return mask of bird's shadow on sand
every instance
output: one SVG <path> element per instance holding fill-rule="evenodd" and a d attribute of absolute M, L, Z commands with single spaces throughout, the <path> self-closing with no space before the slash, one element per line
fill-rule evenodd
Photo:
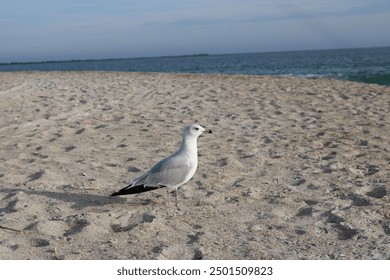
<path fill-rule="evenodd" d="M 29 196 L 31 195 L 40 196 L 65 202 L 74 204 L 70 207 L 73 209 L 80 210 L 89 207 L 95 207 L 108 205 L 113 204 L 126 204 L 143 205 L 148 204 L 151 200 L 138 200 L 138 199 L 133 202 L 129 202 L 127 198 L 123 197 L 114 197 L 101 195 L 91 194 L 73 193 L 67 192 L 45 191 L 27 190 L 19 188 L 6 188 L 4 189 L 0 189 L 0 193 L 1 192 L 6 194 L 2 200 L 12 199 L 18 192 L 23 192 Z"/>

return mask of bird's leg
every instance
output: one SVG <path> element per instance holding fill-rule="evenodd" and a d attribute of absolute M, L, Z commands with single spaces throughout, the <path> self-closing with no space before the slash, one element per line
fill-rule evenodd
<path fill-rule="evenodd" d="M 170 204 L 170 195 L 168 187 L 167 189 L 167 197 L 168 207 Z"/>
<path fill-rule="evenodd" d="M 176 188 L 175 193 L 175 200 L 177 209 L 179 209 L 178 203 L 177 192 L 178 191 Z"/>

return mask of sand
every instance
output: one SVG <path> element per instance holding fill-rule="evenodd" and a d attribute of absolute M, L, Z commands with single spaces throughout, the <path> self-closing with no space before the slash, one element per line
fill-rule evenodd
<path fill-rule="evenodd" d="M 142 73 L 68 72 L 16 72 L 0 74 L 0 259 L 390 259 L 390 87 L 324 79 L 308 79 L 276 77 Z M 172 203 L 168 207 L 165 189 L 130 196 L 110 197 L 111 193 L 129 184 L 131 180 L 177 149 L 185 126 L 195 121 L 214 132 L 201 137 L 198 142 L 199 160 L 198 170 L 192 180 L 178 190 L 179 209 Z"/>

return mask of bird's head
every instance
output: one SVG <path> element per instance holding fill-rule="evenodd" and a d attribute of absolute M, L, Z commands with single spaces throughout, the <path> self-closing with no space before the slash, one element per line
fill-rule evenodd
<path fill-rule="evenodd" d="M 185 136 L 196 137 L 196 138 L 200 136 L 201 135 L 206 132 L 208 133 L 212 133 L 212 131 L 211 130 L 207 130 L 203 127 L 195 123 L 195 124 L 190 125 L 185 129 L 184 134 Z"/>

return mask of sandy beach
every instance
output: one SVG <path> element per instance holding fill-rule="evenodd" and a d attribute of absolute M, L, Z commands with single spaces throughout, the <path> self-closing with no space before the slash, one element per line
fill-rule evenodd
<path fill-rule="evenodd" d="M 235 75 L 209 75 L 140 73 L 73 72 L 2 72 L 0 78 L 0 259 L 390 259 L 390 87 L 326 79 L 308 79 Z M 199 159 L 198 169 L 192 180 L 178 190 L 179 209 L 172 203 L 168 207 L 165 189 L 130 196 L 110 197 L 111 193 L 129 184 L 134 178 L 177 149 L 185 126 L 194 122 L 214 131 L 198 139 Z"/>

